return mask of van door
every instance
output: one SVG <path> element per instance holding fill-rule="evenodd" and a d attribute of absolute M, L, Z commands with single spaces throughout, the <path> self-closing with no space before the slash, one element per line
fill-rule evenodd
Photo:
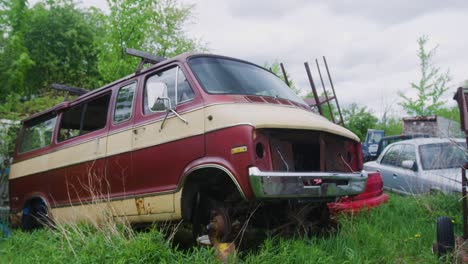
<path fill-rule="evenodd" d="M 132 80 L 117 87 L 113 95 L 111 108 L 112 113 L 109 120 L 110 126 L 107 143 L 107 157 L 108 190 L 113 198 L 123 198 L 113 202 L 113 214 L 117 216 L 124 215 L 133 215 L 137 214 L 137 209 L 135 204 L 131 198 L 124 199 L 132 194 L 128 192 L 128 182 L 131 181 L 133 172 L 132 167 L 132 135 L 134 119 L 137 84 L 136 80 Z"/>
<path fill-rule="evenodd" d="M 58 204 L 78 204 L 89 203 L 106 195 L 106 165 L 108 122 L 108 111 L 111 94 L 109 92 L 104 94 L 95 96 L 87 101 L 81 102 L 64 110 L 61 114 L 60 124 L 57 133 L 57 139 L 58 145 L 57 150 L 48 155 L 49 164 L 53 164 L 58 168 L 55 172 L 61 174 L 61 181 L 50 185 L 50 191 L 53 195 L 54 201 Z"/>
<path fill-rule="evenodd" d="M 186 166 L 192 161 L 204 156 L 204 124 L 203 120 L 204 116 L 201 97 L 190 85 L 183 68 L 176 65 L 172 65 L 148 74 L 145 78 L 145 83 L 139 98 L 142 109 L 141 118 L 134 125 L 132 147 L 133 179 L 129 186 L 133 192 L 145 195 L 144 201 L 140 201 L 144 206 L 139 209 L 141 214 L 174 212 L 174 192 Z M 172 108 L 179 116 L 168 110 Z"/>

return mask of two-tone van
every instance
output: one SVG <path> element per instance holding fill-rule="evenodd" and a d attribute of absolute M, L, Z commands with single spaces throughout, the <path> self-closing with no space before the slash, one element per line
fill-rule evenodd
<path fill-rule="evenodd" d="M 226 239 L 236 217 L 244 217 L 256 207 L 258 218 L 251 223 L 269 226 L 280 223 L 290 208 L 309 205 L 326 209 L 326 203 L 343 196 L 352 196 L 361 193 L 366 185 L 367 175 L 364 171 L 359 138 L 350 131 L 319 116 L 278 77 L 264 68 L 242 60 L 207 54 L 182 54 L 171 59 L 165 60 L 131 75 L 23 120 L 9 179 L 11 220 L 27 229 L 38 227 L 45 218 L 56 222 L 99 221 L 105 212 L 99 204 L 105 204 L 114 219 L 124 219 L 131 223 L 148 223 L 159 221 L 182 220 L 193 224 L 195 233 L 202 234 L 215 225 L 222 239 Z"/>

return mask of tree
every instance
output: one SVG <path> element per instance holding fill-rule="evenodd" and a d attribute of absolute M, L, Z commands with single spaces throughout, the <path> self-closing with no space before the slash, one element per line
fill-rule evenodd
<path fill-rule="evenodd" d="M 98 61 L 99 71 L 104 81 L 107 82 L 120 78 L 133 72 L 138 64 L 138 59 L 127 56 L 124 52 L 125 48 L 135 48 L 164 57 L 170 57 L 188 51 L 204 50 L 205 48 L 198 40 L 188 37 L 185 33 L 183 29 L 191 15 L 192 6 L 182 5 L 175 0 L 149 0 L 145 1 L 123 0 L 107 0 L 110 10 L 110 15 L 98 14 L 97 19 L 101 28 L 102 37 L 97 40 L 98 46 L 100 50 L 98 57 Z"/>
<path fill-rule="evenodd" d="M 444 107 L 440 109 L 436 112 L 437 115 L 453 120 L 457 122 L 460 122 L 460 115 L 458 106 L 454 106 L 450 107 Z"/>
<path fill-rule="evenodd" d="M 425 48 L 429 39 L 427 36 L 421 36 L 418 40 L 419 49 L 417 55 L 420 62 L 420 72 L 421 76 L 419 81 L 411 83 L 411 88 L 417 90 L 417 98 L 415 99 L 408 97 L 401 90 L 398 94 L 403 100 L 400 104 L 405 110 L 410 115 L 424 116 L 436 114 L 439 109 L 446 103 L 441 98 L 448 89 L 447 84 L 450 80 L 449 71 L 443 72 L 437 67 L 433 65 L 433 59 L 436 53 L 436 47 L 429 50 L 429 51 Z"/>
<path fill-rule="evenodd" d="M 0 22 L 6 38 L 4 42 L 3 51 L 0 55 L 0 80 L 3 84 L 0 90 L 5 95 L 13 93 L 30 98 L 44 93 L 49 87 L 52 82 L 67 83 L 74 85 L 95 88 L 98 78 L 96 50 L 94 46 L 95 32 L 95 26 L 86 19 L 86 11 L 77 9 L 71 0 L 50 0 L 38 3 L 29 9 L 25 0 L 13 0 L 6 6 L 4 20 Z M 5 101 L 6 96 L 0 99 L 0 103 Z"/>
<path fill-rule="evenodd" d="M 366 106 L 360 107 L 355 103 L 353 103 L 348 107 L 343 109 L 343 116 L 346 127 L 357 135 L 361 140 L 361 141 L 365 140 L 368 128 L 372 128 L 376 127 L 378 119 L 374 116 L 370 110 L 368 110 Z"/>
<path fill-rule="evenodd" d="M 402 129 L 403 131 L 402 124 L 402 120 L 398 118 L 392 117 L 391 117 L 384 119 L 380 120 L 374 128 L 377 129 L 384 130 L 385 134 L 385 136 L 397 135 L 402 134 Z"/>

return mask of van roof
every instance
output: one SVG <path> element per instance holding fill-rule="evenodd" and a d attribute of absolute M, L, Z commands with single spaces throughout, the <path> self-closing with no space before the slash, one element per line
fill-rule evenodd
<path fill-rule="evenodd" d="M 91 96 L 95 94 L 99 93 L 117 84 L 125 81 L 136 76 L 143 74 L 155 68 L 171 63 L 175 61 L 184 62 L 191 57 L 198 56 L 210 56 L 223 58 L 236 60 L 238 61 L 255 65 L 268 71 L 268 70 L 263 67 L 248 61 L 227 56 L 209 53 L 199 52 L 186 52 L 175 56 L 169 59 L 162 61 L 147 68 L 142 69 L 139 73 L 133 73 L 117 80 L 107 84 L 101 87 L 90 91 L 78 97 L 71 101 L 66 101 L 56 105 L 50 108 L 40 112 L 32 115 L 26 118 L 21 121 L 23 123 L 42 115 L 52 112 L 60 110 L 67 107 L 75 102 Z"/>
<path fill-rule="evenodd" d="M 214 55 L 212 54 L 204 53 L 200 53 L 186 52 L 173 57 L 156 64 L 150 66 L 150 67 L 142 69 L 142 71 L 138 73 L 133 73 L 110 83 L 106 84 L 99 88 L 90 91 L 70 101 L 65 101 L 43 111 L 37 113 L 25 118 L 21 122 L 23 123 L 35 118 L 51 112 L 58 111 L 62 109 L 67 107 L 74 102 L 91 96 L 109 88 L 121 82 L 123 82 L 138 75 L 142 74 L 156 67 L 159 67 L 163 65 L 171 63 L 175 61 L 185 61 L 189 57 L 196 55 Z"/>

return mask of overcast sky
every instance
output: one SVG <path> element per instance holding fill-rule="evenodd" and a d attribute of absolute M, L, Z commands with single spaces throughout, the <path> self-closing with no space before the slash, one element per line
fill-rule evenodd
<path fill-rule="evenodd" d="M 418 60 L 416 56 L 418 37 L 426 33 L 430 38 L 429 48 L 439 45 L 434 63 L 443 69 L 449 69 L 453 78 L 450 91 L 447 95 L 447 102 L 452 103 L 451 98 L 455 90 L 463 81 L 468 79 L 467 61 L 468 57 L 468 35 L 464 29 L 468 21 L 468 0 L 392 0 L 332 0 L 326 1 L 286 0 L 182 0 L 187 4 L 194 4 L 192 23 L 186 26 L 189 35 L 204 40 L 211 52 L 243 59 L 262 65 L 266 62 L 277 60 L 284 63 L 296 85 L 302 89 L 304 94 L 310 90 L 303 64 L 306 60 L 313 66 L 315 58 L 327 57 L 338 97 L 342 105 L 348 105 L 353 102 L 368 106 L 378 115 L 388 108 L 393 115 L 405 115 L 397 103 L 399 99 L 396 91 L 402 91 L 411 96 L 410 82 L 419 80 Z M 85 6 L 93 5 L 106 10 L 105 0 L 83 1 Z M 317 85 L 318 77 L 314 68 L 314 76 Z"/>

